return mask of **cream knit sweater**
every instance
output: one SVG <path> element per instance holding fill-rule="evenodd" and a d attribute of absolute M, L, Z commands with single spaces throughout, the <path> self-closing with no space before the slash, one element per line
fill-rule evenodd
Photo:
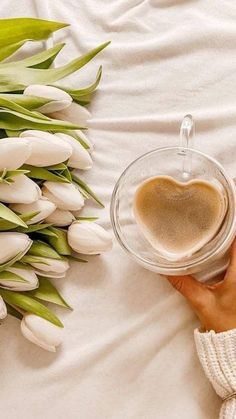
<path fill-rule="evenodd" d="M 217 394 L 222 398 L 223 402 L 220 414 L 220 419 L 236 419 L 236 329 L 234 329 L 229 331 L 220 333 L 216 333 L 213 331 L 202 333 L 195 329 L 195 339 L 198 355 L 203 368 L 206 375 L 211 382 Z"/>

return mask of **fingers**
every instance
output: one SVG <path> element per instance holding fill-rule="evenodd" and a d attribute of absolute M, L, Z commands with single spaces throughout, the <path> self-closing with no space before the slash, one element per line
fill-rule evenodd
<path fill-rule="evenodd" d="M 188 276 L 168 276 L 167 278 L 174 288 L 182 294 L 194 307 L 198 307 L 203 305 L 206 299 L 208 292 L 207 288 L 201 283 L 199 282 L 191 276 L 187 275 Z"/>

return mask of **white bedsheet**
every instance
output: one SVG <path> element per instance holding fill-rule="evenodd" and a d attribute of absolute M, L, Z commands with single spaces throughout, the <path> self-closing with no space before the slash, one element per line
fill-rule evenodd
<path fill-rule="evenodd" d="M 54 42 L 65 39 L 68 44 L 56 63 L 62 63 L 106 40 L 111 40 L 112 44 L 84 69 L 69 78 L 76 87 L 92 81 L 99 64 L 103 64 L 104 76 L 90 109 L 93 117 L 89 134 L 96 146 L 94 168 L 85 176 L 106 204 L 106 210 L 101 211 L 91 205 L 87 213 L 99 214 L 101 224 L 109 229 L 109 201 L 113 187 L 122 170 L 137 156 L 158 146 L 177 144 L 179 124 L 184 114 L 191 112 L 195 116 L 197 133 L 195 146 L 220 160 L 232 176 L 236 174 L 235 154 L 236 148 L 235 132 L 236 128 L 236 65 L 235 52 L 236 30 L 236 6 L 233 1 L 174 0 L 37 0 L 1 0 L 0 17 L 37 16 L 72 23 L 71 28 L 54 35 Z M 157 419 L 213 419 L 217 417 L 220 403 L 203 374 L 196 356 L 193 341 L 193 329 L 198 323 L 185 302 L 164 279 L 137 266 L 115 243 L 113 251 L 107 255 L 92 258 L 87 265 L 73 265 L 66 280 L 57 281 L 65 297 L 74 308 L 73 313 L 57 310 L 65 324 L 65 337 L 63 347 L 55 354 L 47 353 L 25 340 L 21 335 L 18 321 L 10 317 L 0 326 L 1 400 L 1 419 Z"/>

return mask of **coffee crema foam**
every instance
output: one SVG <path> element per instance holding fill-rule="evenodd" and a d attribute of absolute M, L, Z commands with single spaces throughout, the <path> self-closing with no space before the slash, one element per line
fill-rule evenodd
<path fill-rule="evenodd" d="M 160 252 L 162 256 L 169 260 L 177 261 L 190 256 L 199 250 L 213 238 L 218 232 L 226 213 L 227 207 L 227 202 L 226 198 L 217 186 L 205 180 L 195 179 L 185 183 L 180 182 L 169 176 L 157 176 L 145 180 L 138 188 L 135 194 L 134 203 L 134 216 L 143 234 L 153 247 Z"/>

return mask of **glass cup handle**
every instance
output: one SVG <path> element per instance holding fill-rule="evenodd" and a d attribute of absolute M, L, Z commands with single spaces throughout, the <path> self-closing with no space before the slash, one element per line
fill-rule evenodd
<path fill-rule="evenodd" d="M 193 141 L 195 133 L 195 128 L 194 121 L 192 115 L 188 114 L 183 119 L 180 129 L 180 148 L 188 148 L 193 146 Z M 181 150 L 183 155 L 182 168 L 182 175 L 184 179 L 188 179 L 190 177 L 191 173 L 191 168 L 192 164 L 191 159 L 191 155 L 187 153 L 186 152 L 185 150 Z"/>
<path fill-rule="evenodd" d="M 190 145 L 191 147 L 195 132 L 194 122 L 193 118 L 191 114 L 187 114 L 189 115 L 184 116 L 183 120 L 181 124 L 180 131 L 180 146 L 183 147 L 188 148 L 190 143 Z"/>

